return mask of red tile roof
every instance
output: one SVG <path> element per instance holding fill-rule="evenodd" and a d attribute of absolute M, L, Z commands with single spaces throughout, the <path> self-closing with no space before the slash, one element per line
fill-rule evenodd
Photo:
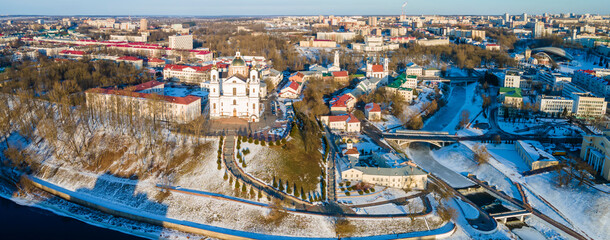
<path fill-rule="evenodd" d="M 293 89 L 295 92 L 299 90 L 298 89 L 300 85 L 299 83 L 292 81 L 291 81 L 290 85 L 287 87 Z"/>
<path fill-rule="evenodd" d="M 329 122 L 346 122 L 350 123 L 361 122 L 352 114 L 348 114 L 344 115 L 334 116 L 329 116 Z"/>
<path fill-rule="evenodd" d="M 358 155 L 360 154 L 356 147 L 352 147 L 354 148 L 348 149 L 347 150 L 344 154 L 345 155 Z"/>
<path fill-rule="evenodd" d="M 92 88 L 94 89 L 89 89 L 85 92 L 93 93 L 108 94 L 133 97 L 142 98 L 151 98 L 158 97 L 167 102 L 186 105 L 190 104 L 200 99 L 199 97 L 194 96 L 190 95 L 183 97 L 174 97 L 148 93 L 140 93 L 127 90 L 108 89 L 96 88 Z"/>
<path fill-rule="evenodd" d="M 68 50 L 63 50 L 59 53 L 63 54 L 76 55 L 84 55 L 85 53 L 84 51 Z"/>
<path fill-rule="evenodd" d="M 341 95 L 337 100 L 337 98 L 333 99 L 334 101 L 334 102 L 331 107 L 347 107 L 347 102 L 353 99 L 353 97 L 347 94 L 343 94 L 345 95 Z"/>
<path fill-rule="evenodd" d="M 134 91 L 141 91 L 145 90 L 161 85 L 165 84 L 164 83 L 156 81 L 153 80 L 153 81 L 146 82 L 135 86 Z"/>
<path fill-rule="evenodd" d="M 348 77 L 348 72 L 346 71 L 339 71 L 335 72 L 332 72 L 333 77 Z"/>
<path fill-rule="evenodd" d="M 372 67 L 372 71 L 375 72 L 383 72 L 384 70 L 383 66 L 381 65 L 373 65 Z"/>
<path fill-rule="evenodd" d="M 127 61 L 144 61 L 141 59 L 136 57 L 130 56 L 125 56 L 118 58 L 118 60 Z"/>
<path fill-rule="evenodd" d="M 381 109 L 379 105 L 375 103 L 369 103 L 365 105 L 365 110 L 369 112 L 381 112 Z"/>

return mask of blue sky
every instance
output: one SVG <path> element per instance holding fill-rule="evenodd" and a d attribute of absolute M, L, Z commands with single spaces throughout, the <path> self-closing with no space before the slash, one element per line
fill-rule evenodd
<path fill-rule="evenodd" d="M 403 0 L 301 0 L 297 1 L 283 0 L 93 0 L 0 0 L 0 15 L 15 15 L 19 14 L 38 15 L 189 15 L 206 16 L 229 15 L 320 15 L 400 15 Z M 409 0 L 405 12 L 410 15 L 431 14 L 448 15 L 452 14 L 463 15 L 469 14 L 484 15 L 498 15 L 507 12 L 514 15 L 525 12 L 529 14 L 552 13 L 585 13 L 610 14 L 610 3 L 606 0 Z"/>

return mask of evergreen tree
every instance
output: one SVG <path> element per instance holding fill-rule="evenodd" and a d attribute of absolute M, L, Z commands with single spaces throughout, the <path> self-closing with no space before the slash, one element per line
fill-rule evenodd
<path fill-rule="evenodd" d="M 301 187 L 301 192 L 300 190 L 301 195 L 301 199 L 305 200 L 306 198 L 304 190 L 303 192 L 303 187 Z"/>
<path fill-rule="evenodd" d="M 286 193 L 291 194 L 292 192 L 292 190 L 288 181 L 286 181 Z"/>
<path fill-rule="evenodd" d="M 279 189 L 280 191 L 284 191 L 285 189 L 284 188 L 284 184 L 283 186 L 282 181 L 280 178 L 278 181 Z"/>
<path fill-rule="evenodd" d="M 273 188 L 277 188 L 278 186 L 277 182 L 276 181 L 275 177 L 273 177 L 273 183 L 272 184 Z"/>

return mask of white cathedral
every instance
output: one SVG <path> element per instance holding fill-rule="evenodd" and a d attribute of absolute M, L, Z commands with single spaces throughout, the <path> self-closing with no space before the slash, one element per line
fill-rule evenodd
<path fill-rule="evenodd" d="M 260 118 L 260 83 L 259 72 L 256 66 L 250 67 L 246 65 L 239 52 L 237 52 L 235 58 L 229 66 L 227 72 L 220 73 L 216 67 L 216 64 L 212 67 L 210 75 L 209 96 L 209 108 L 210 118 L 214 119 L 223 118 L 234 117 L 246 119 L 250 122 L 258 122 Z"/>

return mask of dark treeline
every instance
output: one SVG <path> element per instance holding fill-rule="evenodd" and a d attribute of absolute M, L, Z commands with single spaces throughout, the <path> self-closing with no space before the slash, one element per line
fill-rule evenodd
<path fill-rule="evenodd" d="M 415 44 L 408 44 L 406 48 L 401 48 L 391 54 L 390 69 L 403 69 L 408 62 L 412 61 L 420 65 L 427 65 L 435 61 L 438 63 L 452 63 L 461 68 L 474 68 L 479 67 L 483 64 L 487 65 L 494 64 L 500 68 L 517 65 L 516 63 L 506 52 L 485 50 L 480 47 L 467 44 L 463 44 L 457 45 L 453 44 L 440 46 L 422 46 Z"/>
<path fill-rule="evenodd" d="M 302 70 L 307 62 L 306 58 L 299 55 L 294 48 L 291 43 L 297 40 L 297 38 L 285 37 L 263 34 L 257 35 L 247 31 L 237 32 L 236 26 L 225 23 L 217 22 L 206 22 L 201 24 L 193 33 L 197 41 L 202 41 L 201 45 L 215 51 L 217 56 L 230 56 L 239 50 L 242 55 L 258 55 L 263 56 L 272 61 L 275 69 L 282 70 L 289 68 L 292 70 Z M 250 29 L 256 29 L 264 31 L 261 25 L 254 24 L 248 27 Z"/>
<path fill-rule="evenodd" d="M 9 80 L 0 88 L 0 91 L 6 93 L 27 92 L 34 96 L 39 96 L 45 99 L 57 102 L 65 96 L 80 92 L 90 88 L 113 86 L 125 84 L 138 84 L 152 79 L 149 75 L 129 64 L 121 63 L 118 64 L 111 61 L 91 61 L 87 59 L 76 61 L 64 61 L 58 62 L 43 58 L 40 58 L 38 62 L 32 62 L 28 61 L 14 65 L 6 71 L 6 75 Z M 77 104 L 73 98 L 71 104 Z"/>

